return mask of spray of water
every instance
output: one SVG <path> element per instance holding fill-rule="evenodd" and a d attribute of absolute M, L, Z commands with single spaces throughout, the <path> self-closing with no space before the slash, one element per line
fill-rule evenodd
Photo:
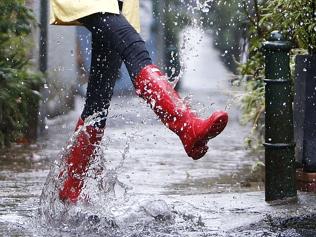
<path fill-rule="evenodd" d="M 84 124 L 72 137 L 57 159 L 53 163 L 40 199 L 39 215 L 41 224 L 48 230 L 52 231 L 57 230 L 66 233 L 87 233 L 91 232 L 111 236 L 143 236 L 147 233 L 151 233 L 150 236 L 162 236 L 161 233 L 174 233 L 169 236 L 178 236 L 178 231 L 182 230 L 186 231 L 187 226 L 194 230 L 201 230 L 203 227 L 203 223 L 199 215 L 188 215 L 182 210 L 178 210 L 178 208 L 169 204 L 165 200 L 153 198 L 142 198 L 138 196 L 134 196 L 131 192 L 132 188 L 120 181 L 117 175 L 124 172 L 122 168 L 126 159 L 130 156 L 129 151 L 130 145 L 133 141 L 135 134 L 128 135 L 122 134 L 121 139 L 126 141 L 121 153 L 121 158 L 117 157 L 115 164 L 107 159 L 107 147 L 111 145 L 111 138 L 105 138 L 96 149 L 95 153 L 85 177 L 84 184 L 78 203 L 75 205 L 62 202 L 58 196 L 58 192 L 63 182 L 64 178 L 60 176 L 61 171 L 65 169 L 66 164 L 65 159 L 73 146 L 79 133 L 84 132 L 87 127 L 99 122 L 101 118 L 98 113 L 86 119 Z M 184 52 L 181 58 L 181 71 L 179 76 L 172 83 L 175 87 L 185 72 L 186 68 L 185 64 L 186 58 L 185 52 L 194 50 L 202 40 L 203 36 L 194 44 L 190 43 L 191 38 L 189 33 L 184 35 L 180 51 Z M 210 0 L 207 0 L 202 3 L 198 0 L 194 6 L 189 5 L 189 10 L 197 16 L 200 11 L 207 12 Z M 197 27 L 203 31 L 200 21 L 195 18 L 192 21 L 193 27 Z M 184 99 L 187 104 L 190 104 L 192 96 L 189 96 Z"/>
<path fill-rule="evenodd" d="M 164 200 L 160 198 L 136 195 L 132 194 L 132 187 L 119 180 L 119 176 L 124 172 L 124 165 L 126 161 L 130 156 L 129 150 L 136 136 L 134 133 L 128 134 L 120 134 L 120 139 L 123 146 L 120 157 L 109 157 L 108 148 L 118 141 L 114 138 L 106 137 L 97 148 L 86 175 L 84 182 L 85 184 L 80 195 L 80 199 L 76 205 L 62 202 L 58 196 L 58 191 L 63 180 L 60 176 L 60 172 L 64 169 L 66 164 L 64 160 L 71 148 L 79 133 L 85 131 L 86 126 L 91 125 L 98 121 L 97 115 L 86 120 L 86 124 L 75 133 L 57 159 L 53 164 L 41 196 L 39 212 L 40 222 L 43 228 L 43 232 L 62 234 L 66 236 L 80 233 L 88 235 L 92 233 L 96 235 L 117 236 L 162 236 L 158 233 L 169 233 L 171 229 L 177 237 L 179 229 L 185 229 L 185 223 L 199 229 L 203 227 L 195 215 L 188 217 L 185 213 L 169 204 Z"/>

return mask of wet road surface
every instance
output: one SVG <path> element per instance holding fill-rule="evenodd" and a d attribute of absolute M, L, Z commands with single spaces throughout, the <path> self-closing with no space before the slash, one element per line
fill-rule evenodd
<path fill-rule="evenodd" d="M 169 210 L 176 216 L 175 223 L 169 224 L 169 229 L 161 228 L 148 227 L 150 235 L 143 228 L 141 232 L 123 232 L 125 236 L 314 236 L 307 234 L 314 233 L 310 227 L 300 232 L 296 226 L 283 228 L 289 217 L 296 219 L 302 214 L 313 214 L 316 207 L 310 203 L 315 201 L 315 196 L 311 195 L 307 196 L 301 195 L 299 204 L 283 206 L 269 206 L 264 201 L 264 196 L 261 183 L 250 186 L 242 185 L 255 159 L 245 151 L 242 138 L 246 135 L 247 129 L 239 125 L 237 111 L 231 111 L 232 117 L 229 125 L 223 134 L 209 143 L 211 149 L 204 158 L 198 161 L 193 161 L 186 157 L 181 144 L 176 136 L 163 127 L 150 110 L 138 97 L 128 97 L 121 98 L 114 98 L 104 142 L 107 164 L 114 167 L 122 161 L 122 152 L 127 143 L 130 147 L 117 178 L 129 188 L 128 194 L 131 201 L 129 208 L 139 205 L 143 202 L 162 200 Z M 76 110 L 68 115 L 50 121 L 46 135 L 40 138 L 40 142 L 30 147 L 17 147 L 1 156 L 0 189 L 0 236 L 72 236 L 73 233 L 68 233 L 57 231 L 47 231 L 47 227 L 43 228 L 38 219 L 39 198 L 51 163 L 72 133 L 73 127 L 80 110 Z M 205 105 L 196 98 L 194 103 L 196 107 Z M 82 100 L 77 98 L 77 107 L 82 106 Z M 105 236 L 103 225 L 103 233 L 98 230 L 95 234 Z M 112 236 L 123 236 L 116 233 Z M 133 214 L 134 221 L 138 217 Z M 138 218 L 143 217 L 141 213 Z"/>
<path fill-rule="evenodd" d="M 237 104 L 239 92 L 228 89 L 227 81 L 216 81 L 217 76 L 213 78 L 215 87 L 203 89 L 203 84 L 213 76 L 206 73 L 208 66 L 205 62 L 212 64 L 205 49 L 201 62 L 192 60 L 185 76 L 188 80 L 183 84 L 186 89 L 192 88 L 194 72 L 198 66 L 202 71 L 198 72 L 200 89 L 182 91 L 183 96 L 191 95 L 192 108 L 196 109 L 198 113 L 205 116 L 217 109 L 227 108 L 230 115 L 230 121 L 224 132 L 209 143 L 210 150 L 202 160 L 194 161 L 187 157 L 179 139 L 158 121 L 155 116 L 142 100 L 133 96 L 117 96 L 113 99 L 106 130 L 106 135 L 102 142 L 102 159 L 109 170 L 119 167 L 116 174 L 107 176 L 114 178 L 117 190 L 111 200 L 105 195 L 98 199 L 98 191 L 87 188 L 87 191 L 99 201 L 92 205 L 82 206 L 77 210 L 72 209 L 74 222 L 65 225 L 61 222 L 50 223 L 48 217 L 40 215 L 40 207 L 50 208 L 60 205 L 57 200 L 45 199 L 40 206 L 39 199 L 51 165 L 55 165 L 54 160 L 59 159 L 61 150 L 72 135 L 75 123 L 79 116 L 83 103 L 82 99 L 76 98 L 76 110 L 67 115 L 48 121 L 48 127 L 45 134 L 32 146 L 16 146 L 1 154 L 0 173 L 0 236 L 293 236 L 316 236 L 314 228 L 314 214 L 316 210 L 316 197 L 312 195 L 299 194 L 299 203 L 280 206 L 271 206 L 264 202 L 263 186 L 260 178 L 251 182 L 247 179 L 257 158 L 244 149 L 244 138 L 250 129 L 239 124 L 240 113 Z"/>

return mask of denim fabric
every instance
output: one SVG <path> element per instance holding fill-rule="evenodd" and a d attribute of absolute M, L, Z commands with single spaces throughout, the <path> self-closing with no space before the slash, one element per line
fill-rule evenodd
<path fill-rule="evenodd" d="M 79 19 L 79 20 L 92 34 L 92 55 L 90 72 L 90 76 L 88 84 L 86 103 L 82 115 L 82 120 L 93 114 L 99 112 L 102 120 L 99 125 L 100 127 L 104 127 L 107 114 L 107 109 L 109 108 L 115 82 L 118 77 L 120 68 L 122 61 L 124 62 L 131 78 L 133 80 L 145 66 L 152 64 L 152 62 L 148 52 L 145 46 L 145 43 L 136 31 L 122 15 L 107 13 L 98 13 Z"/>

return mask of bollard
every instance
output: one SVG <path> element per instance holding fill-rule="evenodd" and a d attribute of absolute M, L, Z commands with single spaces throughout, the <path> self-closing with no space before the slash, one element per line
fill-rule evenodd
<path fill-rule="evenodd" d="M 294 132 L 293 124 L 292 95 L 291 83 L 290 78 L 289 53 L 291 49 L 291 43 L 285 40 L 281 33 L 273 30 L 268 41 L 264 42 L 263 47 L 265 58 L 265 104 L 266 108 L 265 119 L 265 181 L 265 197 L 266 201 L 273 201 L 285 199 L 296 199 L 295 171 Z"/>
<path fill-rule="evenodd" d="M 39 48 L 39 68 L 42 73 L 46 73 L 47 69 L 48 55 L 47 56 L 48 46 L 48 2 L 45 0 L 41 0 L 40 7 L 40 36 L 39 43 L 40 41 Z"/>

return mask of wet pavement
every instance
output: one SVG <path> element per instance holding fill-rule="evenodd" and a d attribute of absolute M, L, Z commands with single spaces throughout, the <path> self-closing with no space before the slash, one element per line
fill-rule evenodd
<path fill-rule="evenodd" d="M 32 146 L 16 146 L 1 154 L 0 173 L 0 236 L 293 236 L 316 236 L 315 226 L 316 196 L 300 193 L 298 203 L 278 205 L 270 205 L 265 202 L 261 176 L 252 174 L 253 166 L 258 158 L 245 150 L 244 139 L 250 128 L 241 126 L 239 122 L 240 113 L 237 104 L 239 91 L 228 88 L 228 80 L 214 81 L 215 87 L 209 88 L 189 90 L 193 73 L 188 71 L 184 78 L 189 78 L 184 84 L 183 96 L 192 95 L 187 99 L 202 117 L 220 108 L 226 108 L 230 115 L 229 124 L 222 134 L 209 142 L 209 152 L 200 160 L 194 161 L 187 157 L 179 139 L 158 121 L 153 113 L 141 99 L 131 95 L 113 97 L 105 136 L 102 142 L 102 152 L 99 158 L 105 168 L 113 173 L 103 177 L 113 179 L 113 189 L 111 193 L 107 192 L 99 193 L 97 186 L 86 187 L 85 192 L 91 196 L 91 204 L 78 207 L 64 207 L 49 191 L 54 190 L 52 182 L 48 182 L 40 205 L 40 196 L 51 166 L 56 167 L 55 159 L 60 160 L 61 150 L 72 135 L 75 123 L 80 114 L 84 101 L 80 98 L 76 98 L 76 110 L 68 114 L 49 121 L 46 133 Z M 52 216 L 42 214 L 49 209 L 55 215 L 58 208 L 67 209 L 67 213 L 62 213 L 62 218 L 68 221 L 52 220 Z M 206 64 L 199 75 L 201 85 L 212 76 L 204 73 Z M 189 69 L 195 70 L 192 64 Z"/>
<path fill-rule="evenodd" d="M 123 98 L 115 97 L 113 101 L 104 142 L 107 165 L 114 167 L 122 161 L 122 152 L 127 143 L 130 147 L 119 173 L 119 180 L 130 188 L 129 195 L 145 198 L 151 196 L 172 203 L 178 199 L 187 197 L 186 203 L 191 200 L 205 199 L 207 195 L 234 191 L 243 192 L 247 190 L 237 178 L 239 171 L 248 172 L 253 160 L 244 150 L 242 137 L 247 129 L 238 126 L 237 118 L 232 118 L 227 131 L 239 129 L 238 136 L 225 131 L 222 136 L 215 139 L 210 144 L 210 151 L 201 161 L 193 161 L 186 156 L 179 139 L 160 123 L 152 112 L 139 98 L 128 96 Z M 20 235 L 25 232 L 25 236 L 29 236 L 28 229 L 36 220 L 39 199 L 48 171 L 49 167 L 71 135 L 74 127 L 74 122 L 78 116 L 84 100 L 77 98 L 77 106 L 78 110 L 49 122 L 47 131 L 38 143 L 28 147 L 18 146 L 1 156 L 0 188 L 0 197 L 0 234 L 5 235 L 9 231 Z M 193 106 L 204 107 L 201 101 L 194 101 Z M 247 166 L 248 171 L 244 171 Z"/>
<path fill-rule="evenodd" d="M 137 234 L 129 232 L 111 235 L 107 232 L 96 231 L 97 236 L 314 236 L 313 222 L 316 211 L 316 196 L 299 194 L 299 203 L 280 206 L 271 206 L 264 202 L 264 195 L 262 191 L 262 182 L 247 184 L 246 179 L 256 158 L 245 151 L 242 138 L 247 134 L 247 128 L 241 127 L 238 122 L 238 113 L 232 109 L 230 123 L 224 133 L 210 142 L 210 150 L 204 158 L 198 161 L 191 161 L 185 154 L 177 137 L 162 126 L 151 111 L 139 98 L 127 96 L 114 98 L 106 133 L 106 137 L 103 141 L 103 145 L 107 146 L 104 156 L 109 167 L 115 167 L 122 162 L 122 154 L 126 156 L 117 178 L 128 187 L 128 193 L 130 201 L 129 208 L 140 205 L 141 202 L 162 200 L 176 217 L 182 219 L 170 224 L 168 229 L 156 229 L 150 226 L 148 234 L 144 229 Z M 57 231 L 47 231 L 47 227 L 43 228 L 38 218 L 39 198 L 52 160 L 57 157 L 67 140 L 71 136 L 75 120 L 79 114 L 78 110 L 49 122 L 46 136 L 41 137 L 39 142 L 31 147 L 17 147 L 1 156 L 0 187 L 0 236 L 73 236 L 73 234 Z M 194 99 L 194 107 L 204 107 L 201 101 Z M 83 101 L 77 98 L 77 108 L 82 106 Z M 122 153 L 128 143 L 129 150 Z M 238 134 L 232 132 L 238 130 Z M 296 223 L 308 223 L 300 225 Z"/>

